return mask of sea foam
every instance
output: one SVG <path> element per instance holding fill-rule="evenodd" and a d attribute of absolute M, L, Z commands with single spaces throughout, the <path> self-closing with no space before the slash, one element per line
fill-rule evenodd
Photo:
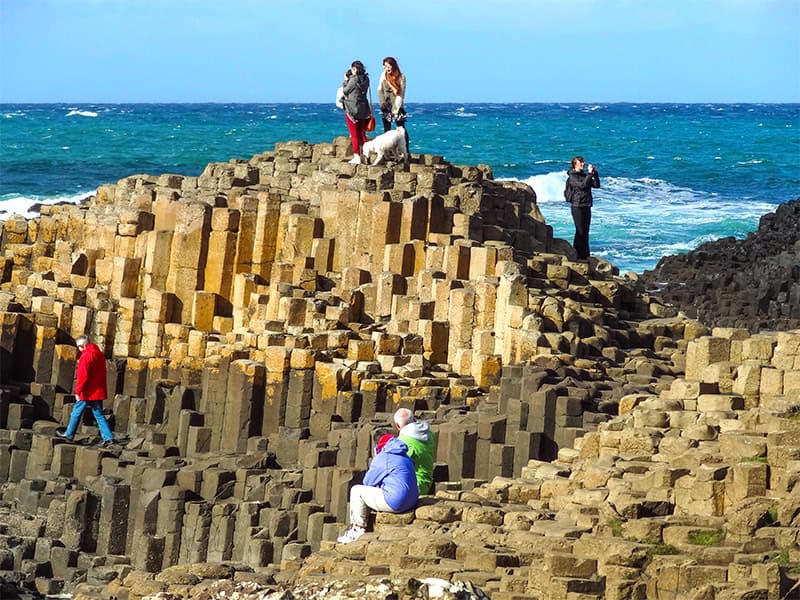
<path fill-rule="evenodd" d="M 615 262 L 624 261 L 629 268 L 639 272 L 654 265 L 661 256 L 689 251 L 701 244 L 732 234 L 743 236 L 756 227 L 760 216 L 774 210 L 774 206 L 765 202 L 724 197 L 719 194 L 678 185 L 664 180 L 650 177 L 636 178 L 601 176 L 602 188 L 593 190 L 594 206 L 592 213 L 592 253 Z M 569 204 L 564 201 L 563 191 L 566 183 L 566 171 L 558 171 L 529 177 L 521 180 L 533 188 L 539 205 L 548 223 L 553 226 L 555 236 L 571 241 L 574 231 Z M 658 223 L 657 232 L 654 232 L 654 223 Z"/>
<path fill-rule="evenodd" d="M 0 197 L 0 220 L 4 220 L 15 214 L 20 215 L 26 218 L 31 218 L 39 216 L 37 211 L 31 211 L 31 207 L 36 204 L 49 205 L 66 203 L 73 204 L 78 204 L 83 200 L 92 195 L 95 191 L 76 194 L 78 195 L 65 195 L 46 198 L 34 198 L 19 196 Z"/>
<path fill-rule="evenodd" d="M 91 111 L 73 109 L 69 111 L 66 115 L 67 117 L 76 116 L 95 118 L 98 116 L 98 113 Z"/>

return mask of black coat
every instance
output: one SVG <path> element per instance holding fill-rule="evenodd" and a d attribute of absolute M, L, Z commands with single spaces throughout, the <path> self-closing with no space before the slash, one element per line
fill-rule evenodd
<path fill-rule="evenodd" d="M 599 172 L 595 169 L 592 173 L 570 169 L 568 172 L 568 177 L 564 193 L 565 200 L 576 207 L 592 207 L 593 201 L 592 188 L 600 188 Z"/>

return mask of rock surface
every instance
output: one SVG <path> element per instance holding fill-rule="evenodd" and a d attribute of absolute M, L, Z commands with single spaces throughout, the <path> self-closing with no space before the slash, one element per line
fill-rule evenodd
<path fill-rule="evenodd" d="M 781 204 L 776 211 L 762 217 L 757 231 L 740 240 L 730 237 L 706 243 L 689 253 L 661 258 L 654 270 L 645 272 L 642 276 L 643 281 L 660 296 L 692 318 L 696 318 L 711 326 L 743 327 L 755 332 L 763 329 L 774 330 L 788 330 L 800 327 L 800 199 Z"/>
<path fill-rule="evenodd" d="M 798 581 L 800 332 L 750 334 L 745 328 L 712 328 L 682 316 L 605 261 L 574 261 L 571 247 L 552 236 L 527 185 L 493 181 L 489 168 L 452 165 L 435 156 L 414 156 L 410 165 L 350 166 L 347 139 L 328 144 L 289 142 L 248 160 L 209 165 L 200 177 L 139 175 L 102 187 L 86 206 L 43 207 L 40 219 L 10 218 L 0 226 L 0 579 L 42 594 L 69 592 L 76 598 L 481 598 L 505 600 L 611 598 L 779 598 Z M 359 481 L 369 458 L 372 435 L 402 405 L 430 421 L 437 435 L 435 495 L 423 497 L 413 513 L 376 516 L 374 531 L 349 546 L 334 543 L 345 526 L 349 486 Z M 84 332 L 107 349 L 111 422 L 119 444 L 98 449 L 91 420 L 82 425 L 75 445 L 53 435 L 69 417 L 76 355 L 72 339 Z"/>

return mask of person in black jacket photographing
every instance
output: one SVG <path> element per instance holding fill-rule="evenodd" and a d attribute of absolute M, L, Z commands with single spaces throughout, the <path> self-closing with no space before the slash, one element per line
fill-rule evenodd
<path fill-rule="evenodd" d="M 591 208 L 593 203 L 592 188 L 600 188 L 599 174 L 593 164 L 588 164 L 588 173 L 584 171 L 585 162 L 583 156 L 576 156 L 572 159 L 564 193 L 565 200 L 571 204 L 571 212 L 575 228 L 575 234 L 573 244 L 579 260 L 585 260 L 589 258 L 589 232 L 591 220 Z"/>

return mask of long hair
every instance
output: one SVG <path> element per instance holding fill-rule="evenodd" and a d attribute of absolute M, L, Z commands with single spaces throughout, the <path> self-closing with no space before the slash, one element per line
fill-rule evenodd
<path fill-rule="evenodd" d="M 358 60 L 352 62 L 351 67 L 352 67 L 356 68 L 357 74 L 365 74 L 365 68 L 362 62 Z"/>
<path fill-rule="evenodd" d="M 392 72 L 389 74 L 384 74 L 387 80 L 391 85 L 393 89 L 398 90 L 400 87 L 400 80 L 402 73 L 400 69 L 396 59 L 393 57 L 385 57 L 382 64 L 389 63 L 392 67 Z"/>

